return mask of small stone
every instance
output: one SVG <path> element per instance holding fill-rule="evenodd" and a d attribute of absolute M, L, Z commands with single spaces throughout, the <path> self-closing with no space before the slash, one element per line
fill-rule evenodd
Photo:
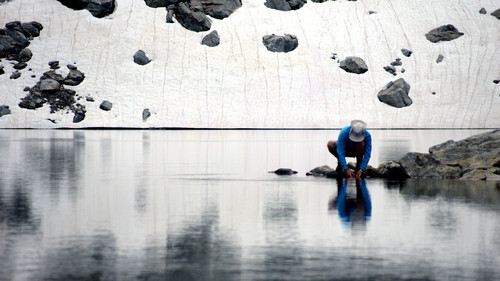
<path fill-rule="evenodd" d="M 134 54 L 133 59 L 135 63 L 140 65 L 144 65 L 148 64 L 151 60 L 147 57 L 144 51 L 140 50 L 139 50 Z"/>
<path fill-rule="evenodd" d="M 211 47 L 214 47 L 219 45 L 220 43 L 220 38 L 217 31 L 215 30 L 205 36 L 202 40 L 201 44 L 204 45 Z"/>
<path fill-rule="evenodd" d="M 12 67 L 15 69 L 20 70 L 26 68 L 27 66 L 26 62 L 20 62 L 16 64 Z"/>
<path fill-rule="evenodd" d="M 403 68 L 401 69 L 401 73 L 405 73 L 406 70 Z"/>
<path fill-rule="evenodd" d="M 375 11 L 370 10 L 368 13 L 369 13 L 369 15 L 375 14 L 377 12 Z"/>
<path fill-rule="evenodd" d="M 479 11 L 480 14 L 486 14 L 487 12 L 485 8 L 481 8 Z"/>
<path fill-rule="evenodd" d="M 498 84 L 500 83 L 500 79 L 495 79 L 497 80 L 493 80 L 493 83 Z"/>
<path fill-rule="evenodd" d="M 396 58 L 396 60 L 390 63 L 392 66 L 401 66 L 402 64 L 401 60 L 400 58 Z"/>
<path fill-rule="evenodd" d="M 23 90 L 25 92 L 26 92 L 30 91 L 30 87 L 26 86 Z"/>
<path fill-rule="evenodd" d="M 147 120 L 151 115 L 151 113 L 149 109 L 147 108 L 143 110 L 142 117 L 143 122 L 146 122 Z"/>
<path fill-rule="evenodd" d="M 436 60 L 436 63 L 439 63 L 443 61 L 444 57 L 444 56 L 440 54 L 440 56 L 439 54 Z"/>
<path fill-rule="evenodd" d="M 100 109 L 104 110 L 105 111 L 110 111 L 112 108 L 112 103 L 106 100 L 104 101 L 100 104 Z"/>
<path fill-rule="evenodd" d="M 385 65 L 384 70 L 390 73 L 395 76 L 397 75 L 396 70 L 397 69 L 393 66 L 386 66 Z"/>
<path fill-rule="evenodd" d="M 0 108 L 0 117 L 1 117 L 5 115 L 11 114 L 11 112 L 9 108 L 9 106 L 5 105 L 1 105 Z"/>
<path fill-rule="evenodd" d="M 16 70 L 17 71 L 14 71 L 10 77 L 10 79 L 18 79 L 21 75 L 21 73 Z"/>
<path fill-rule="evenodd" d="M 432 92 L 432 95 L 436 95 L 436 92 Z"/>
<path fill-rule="evenodd" d="M 77 67 L 71 64 L 67 64 L 67 68 L 70 70 L 77 70 Z"/>
<path fill-rule="evenodd" d="M 337 60 L 337 53 L 332 53 L 331 59 L 335 60 L 336 58 Z"/>
<path fill-rule="evenodd" d="M 403 54 L 404 55 L 407 57 L 410 57 L 412 53 L 412 51 L 407 49 L 401 49 L 401 51 Z"/>
<path fill-rule="evenodd" d="M 368 68 L 366 64 L 362 58 L 356 57 L 350 56 L 352 57 L 346 57 L 345 61 L 341 61 L 339 67 L 345 70 L 346 72 L 358 74 L 362 74 L 368 71 Z"/>
<path fill-rule="evenodd" d="M 87 96 L 86 99 L 86 101 L 90 102 L 94 102 L 95 101 L 93 97 Z"/>
<path fill-rule="evenodd" d="M 59 61 L 51 61 L 47 64 L 49 65 L 51 69 L 58 69 L 60 68 L 59 63 Z"/>

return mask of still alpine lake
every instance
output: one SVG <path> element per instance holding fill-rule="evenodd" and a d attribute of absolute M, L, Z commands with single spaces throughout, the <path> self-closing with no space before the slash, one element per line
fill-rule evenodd
<path fill-rule="evenodd" d="M 338 130 L 0 130 L 0 280 L 500 280 L 500 182 L 445 180 L 422 180 L 390 181 L 381 179 L 341 180 L 305 176 L 306 171 L 325 164 L 335 167 L 336 161 L 326 148 L 327 140 L 338 138 Z M 377 167 L 381 162 L 400 159 L 406 152 L 426 152 L 430 146 L 452 139 L 459 140 L 488 130 L 372 130 L 373 150 L 370 165 Z M 280 176 L 268 172 L 279 168 L 291 168 L 299 172 L 295 176 Z"/>

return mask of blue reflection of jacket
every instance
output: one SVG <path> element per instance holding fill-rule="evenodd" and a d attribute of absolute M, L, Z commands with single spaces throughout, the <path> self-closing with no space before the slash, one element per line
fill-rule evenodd
<path fill-rule="evenodd" d="M 337 198 L 337 207 L 338 213 L 341 219 L 345 222 L 349 222 L 351 213 L 355 207 L 346 205 L 347 185 L 347 179 L 343 179 L 342 185 L 339 191 Z M 368 190 L 366 186 L 366 180 L 362 179 L 360 183 L 357 187 L 357 192 L 361 192 L 361 196 L 363 201 L 364 209 L 365 220 L 368 220 L 371 216 L 372 207 L 370 195 Z"/>
<path fill-rule="evenodd" d="M 338 137 L 337 143 L 337 147 L 338 159 L 343 170 L 349 169 L 348 168 L 345 157 L 346 150 L 350 149 L 355 143 L 349 139 L 349 133 L 351 129 L 351 126 L 345 126 L 341 131 Z M 364 140 L 365 144 L 365 151 L 360 167 L 361 170 L 366 171 L 367 166 L 371 156 L 372 146 L 372 142 L 370 133 L 365 129 L 365 136 Z"/>

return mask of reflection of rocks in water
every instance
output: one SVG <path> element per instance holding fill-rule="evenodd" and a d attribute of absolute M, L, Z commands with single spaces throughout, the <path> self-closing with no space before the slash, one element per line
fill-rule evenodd
<path fill-rule="evenodd" d="M 39 225 L 39 221 L 34 214 L 31 197 L 32 195 L 31 190 L 28 189 L 22 179 L 16 179 L 13 184 L 11 189 L 3 190 L 0 185 L 0 223 L 5 222 L 9 228 L 11 228 L 15 233 L 22 232 L 31 232 L 36 230 Z"/>
<path fill-rule="evenodd" d="M 241 263 L 239 259 L 240 253 L 234 246 L 218 229 L 218 219 L 214 216 L 203 216 L 200 221 L 190 223 L 182 232 L 168 236 L 167 243 L 166 270 L 166 280 L 239 280 L 240 274 Z M 151 276 L 151 273 L 143 273 L 144 277 Z"/>
<path fill-rule="evenodd" d="M 118 256 L 115 236 L 112 234 L 99 234 L 94 236 L 80 237 L 77 239 L 72 239 L 60 241 L 58 240 L 56 245 L 49 250 L 42 265 L 40 276 L 40 280 L 118 280 L 116 267 Z"/>
<path fill-rule="evenodd" d="M 496 182 L 484 181 L 446 180 L 418 179 L 407 179 L 400 191 L 402 194 L 406 195 L 411 199 L 426 199 L 429 197 L 442 197 L 449 200 L 460 200 L 488 206 L 496 206 L 496 208 L 500 207 L 500 194 L 499 190 L 495 188 L 498 183 Z"/>
<path fill-rule="evenodd" d="M 456 216 L 453 212 L 447 203 L 446 207 L 438 202 L 432 208 L 426 215 L 428 218 L 429 223 L 432 229 L 437 231 L 439 234 L 443 234 L 446 237 L 452 236 L 457 230 L 457 220 Z"/>

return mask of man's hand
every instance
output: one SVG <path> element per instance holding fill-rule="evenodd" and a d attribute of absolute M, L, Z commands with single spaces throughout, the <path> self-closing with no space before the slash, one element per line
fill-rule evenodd
<path fill-rule="evenodd" d="M 363 169 L 362 171 L 361 169 L 357 171 L 356 176 L 355 174 L 356 179 L 361 179 L 361 178 L 363 174 Z"/>
<path fill-rule="evenodd" d="M 357 176 L 349 169 L 347 169 L 344 171 L 347 178 L 353 178 Z"/>

